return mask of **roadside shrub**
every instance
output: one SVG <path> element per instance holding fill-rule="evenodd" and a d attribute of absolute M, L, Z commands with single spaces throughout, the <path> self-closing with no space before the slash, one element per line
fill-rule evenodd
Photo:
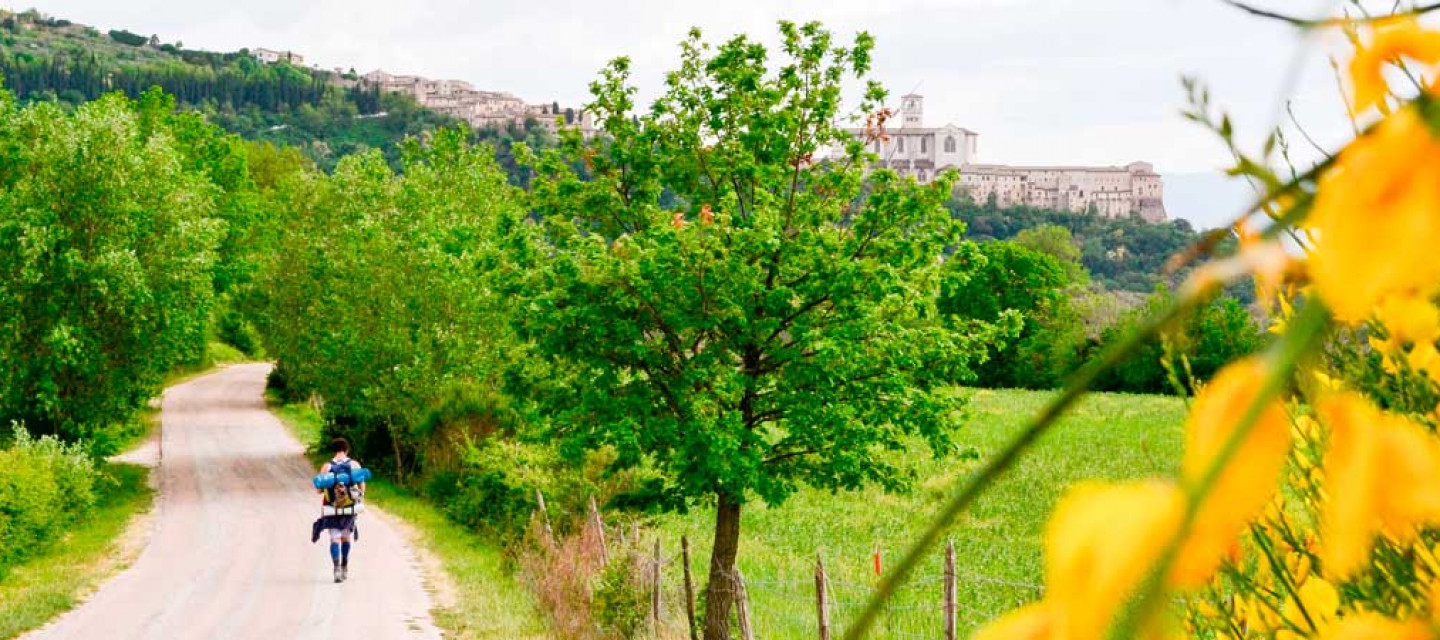
<path fill-rule="evenodd" d="M 220 316 L 217 328 L 217 337 L 220 341 L 237 349 L 246 356 L 255 357 L 263 355 L 259 334 L 251 322 L 246 319 L 243 314 L 233 309 L 228 309 Z"/>
<path fill-rule="evenodd" d="M 522 535 L 537 504 L 536 492 L 544 493 L 551 514 L 579 513 L 584 499 L 590 494 L 584 491 L 587 484 L 580 472 L 562 463 L 556 451 L 550 447 L 495 438 L 464 443 L 460 463 L 455 469 L 434 471 L 426 484 L 426 495 L 442 508 L 451 519 L 473 529 L 511 539 Z"/>
<path fill-rule="evenodd" d="M 25 429 L 16 426 L 12 446 L 0 451 L 0 578 L 12 566 L 44 549 L 59 536 L 68 525 L 86 515 L 95 504 L 98 471 L 82 446 L 64 443 L 50 435 L 35 440 Z"/>
<path fill-rule="evenodd" d="M 1096 384 L 1097 390 L 1139 393 L 1176 393 L 1176 380 L 1183 385 L 1207 381 L 1226 363 L 1259 351 L 1267 342 L 1266 334 L 1248 310 L 1234 298 L 1220 297 L 1196 309 L 1162 338 L 1155 338 L 1146 342 L 1137 354 L 1102 377 Z M 1171 293 L 1162 291 L 1102 333 L 1098 353 L 1137 330 L 1143 318 L 1152 315 L 1169 303 Z"/>
<path fill-rule="evenodd" d="M 596 622 L 601 629 L 611 637 L 628 640 L 637 637 L 646 619 L 646 592 L 634 563 L 628 559 L 609 562 L 601 572 L 593 594 L 591 608 Z"/>
<path fill-rule="evenodd" d="M 266 392 L 271 394 L 282 404 L 290 404 L 304 400 L 303 394 L 291 384 L 283 366 L 277 363 L 267 375 L 266 384 Z"/>

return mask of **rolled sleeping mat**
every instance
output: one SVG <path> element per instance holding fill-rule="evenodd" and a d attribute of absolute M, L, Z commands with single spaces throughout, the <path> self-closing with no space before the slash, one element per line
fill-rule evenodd
<path fill-rule="evenodd" d="M 351 483 L 358 484 L 367 482 L 368 480 L 372 478 L 372 473 L 367 468 L 360 468 L 352 471 L 349 475 Z"/>
<path fill-rule="evenodd" d="M 313 480 L 314 487 L 318 490 L 324 490 L 333 487 L 337 482 L 337 476 L 333 473 L 326 472 L 317 475 Z"/>
<path fill-rule="evenodd" d="M 364 503 L 356 503 L 355 505 L 338 509 L 328 505 L 322 506 L 322 515 L 326 516 L 341 515 L 357 515 L 365 513 L 365 507 Z"/>
<path fill-rule="evenodd" d="M 342 471 L 342 472 L 335 474 L 335 483 L 342 485 L 348 485 L 352 484 L 351 475 L 348 473 Z"/>

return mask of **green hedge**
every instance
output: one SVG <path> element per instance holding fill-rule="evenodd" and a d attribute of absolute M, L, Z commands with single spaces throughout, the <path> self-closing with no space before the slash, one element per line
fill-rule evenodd
<path fill-rule="evenodd" d="M 91 511 L 96 502 L 99 472 L 81 445 L 68 445 L 51 436 L 35 439 L 22 428 L 16 427 L 12 444 L 6 449 L 0 450 L 0 578 L 13 565 L 40 552 L 62 535 L 68 526 Z"/>

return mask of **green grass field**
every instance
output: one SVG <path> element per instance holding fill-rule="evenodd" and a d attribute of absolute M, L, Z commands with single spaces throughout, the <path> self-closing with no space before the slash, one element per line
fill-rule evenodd
<path fill-rule="evenodd" d="M 864 603 L 877 581 L 873 568 L 873 553 L 878 547 L 887 570 L 946 497 L 985 459 L 1001 448 L 1052 394 L 1048 392 L 974 390 L 964 425 L 955 436 L 961 455 L 940 461 L 918 454 L 903 463 L 920 478 L 911 492 L 895 496 L 876 489 L 840 494 L 804 489 L 779 508 L 751 505 L 742 515 L 742 538 L 739 565 L 747 581 L 756 636 L 770 639 L 815 638 L 814 569 L 817 554 L 823 556 L 830 578 L 833 628 L 842 629 Z M 986 620 L 1037 597 L 1041 582 L 1041 538 L 1047 514 L 1068 486 L 1086 478 L 1130 478 L 1172 473 L 1178 468 L 1184 405 L 1178 398 L 1099 393 L 1083 401 L 959 521 L 953 531 L 959 580 L 958 614 L 962 637 Z M 889 638 L 941 638 L 943 555 L 938 549 L 896 600 L 874 636 Z M 662 518 L 657 525 L 668 556 L 678 554 L 681 534 L 689 535 L 694 549 L 694 569 L 702 586 L 707 567 L 713 510 L 700 508 L 689 514 Z M 678 612 L 680 586 L 678 561 L 667 566 L 667 599 Z"/>
<path fill-rule="evenodd" d="M 105 464 L 103 473 L 115 482 L 101 482 L 104 497 L 95 510 L 70 528 L 68 533 L 46 552 L 13 568 L 0 583 L 0 639 L 9 639 L 43 624 L 55 616 L 75 606 L 78 598 L 124 567 L 128 559 L 117 558 L 117 544 L 134 515 L 147 511 L 153 499 L 153 492 L 147 485 L 148 470 L 140 466 L 124 464 Z"/>

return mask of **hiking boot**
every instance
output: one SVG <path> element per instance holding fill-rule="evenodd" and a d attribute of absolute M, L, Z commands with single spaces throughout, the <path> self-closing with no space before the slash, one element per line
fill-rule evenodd
<path fill-rule="evenodd" d="M 337 565 L 334 569 L 334 582 L 339 583 L 343 582 L 345 578 L 343 568 Z"/>
<path fill-rule="evenodd" d="M 348 565 L 342 565 L 340 568 L 340 581 L 344 581 L 348 579 Z"/>

